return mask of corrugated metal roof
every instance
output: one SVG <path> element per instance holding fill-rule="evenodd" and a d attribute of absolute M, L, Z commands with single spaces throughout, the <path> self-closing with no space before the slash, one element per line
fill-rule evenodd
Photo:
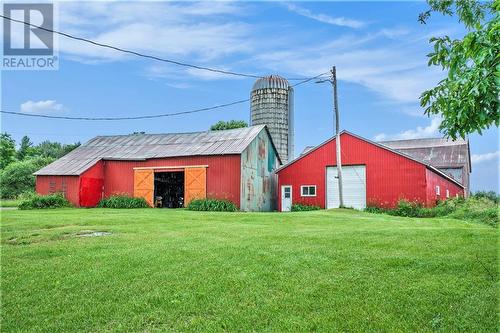
<path fill-rule="evenodd" d="M 311 150 L 315 148 L 315 146 L 306 146 L 300 154 L 300 156 L 301 156 L 308 153 Z"/>
<path fill-rule="evenodd" d="M 393 148 L 381 142 L 375 142 L 357 135 L 343 129 L 340 133 L 341 136 L 346 133 L 359 139 L 382 148 L 390 151 L 394 153 L 402 156 L 424 165 L 428 168 L 459 185 L 459 186 L 464 187 L 464 185 L 459 182 L 452 177 L 448 175 L 440 170 L 435 166 L 425 161 L 419 159 L 402 151 Z M 324 145 L 328 143 L 336 138 L 336 136 L 333 136 L 317 146 L 307 151 L 302 153 L 299 157 L 279 167 L 275 172 L 278 172 L 284 169 L 293 164 L 297 161 L 311 153 Z"/>
<path fill-rule="evenodd" d="M 455 141 L 443 138 L 427 138 L 425 139 L 399 140 L 393 141 L 382 141 L 380 143 L 393 149 L 406 154 L 437 167 L 462 167 L 468 164 L 470 168 L 470 157 L 468 141 L 461 139 L 455 140 Z"/>
<path fill-rule="evenodd" d="M 85 171 L 100 160 L 142 160 L 156 158 L 209 155 L 218 155 L 241 154 L 260 132 L 265 128 L 265 124 L 243 128 L 220 131 L 211 131 L 187 133 L 155 134 L 142 134 L 107 136 L 99 136 L 94 138 L 47 166 L 36 172 L 35 175 L 79 175 Z"/>
<path fill-rule="evenodd" d="M 261 78 L 259 78 L 254 84 L 252 88 L 252 91 L 260 89 L 272 88 L 283 89 L 288 89 L 290 86 L 288 81 L 284 78 L 280 76 L 276 75 L 272 75 Z"/>

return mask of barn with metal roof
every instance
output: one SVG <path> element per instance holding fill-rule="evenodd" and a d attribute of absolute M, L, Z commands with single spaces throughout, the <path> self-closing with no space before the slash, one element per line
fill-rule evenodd
<path fill-rule="evenodd" d="M 465 193 L 468 194 L 470 190 L 470 181 L 471 165 L 469 141 L 462 139 L 453 140 L 444 138 L 423 138 L 421 139 L 413 139 L 389 141 L 385 141 L 379 142 L 382 144 L 419 160 L 430 164 L 437 168 L 441 171 L 458 181 L 465 187 Z"/>
<path fill-rule="evenodd" d="M 342 131 L 340 137 L 342 148 L 341 160 L 342 166 L 343 200 L 346 207 L 362 209 L 368 206 L 395 207 L 400 199 L 404 199 L 427 206 L 433 206 L 439 201 L 452 197 L 464 195 L 464 186 L 458 181 L 428 162 L 382 144 L 374 142 L 347 131 Z M 289 211 L 293 204 L 315 205 L 324 208 L 336 208 L 340 206 L 336 150 L 336 138 L 333 137 L 317 146 L 309 149 L 296 159 L 277 169 L 278 181 L 278 206 L 280 211 Z"/>
<path fill-rule="evenodd" d="M 36 191 L 41 194 L 61 192 L 76 206 L 93 207 L 103 198 L 116 194 L 125 194 L 146 199 L 150 206 L 169 207 L 183 207 L 193 199 L 210 197 L 231 200 L 243 211 L 267 211 L 275 209 L 275 170 L 281 162 L 266 125 L 260 125 L 230 130 L 164 134 L 140 134 L 109 136 L 99 136 L 82 145 L 63 157 L 36 172 Z"/>

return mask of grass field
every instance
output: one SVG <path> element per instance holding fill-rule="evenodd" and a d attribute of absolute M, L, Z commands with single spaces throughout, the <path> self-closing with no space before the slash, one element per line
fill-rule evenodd
<path fill-rule="evenodd" d="M 497 311 L 498 265 L 497 229 L 485 225 L 447 219 L 411 219 L 345 210 L 292 213 L 204 213 L 181 210 L 161 210 L 62 209 L 39 211 L 5 211 L 1 213 L 2 331 L 31 332 L 95 332 L 234 331 L 403 332 L 497 332 Z M 87 230 L 112 232 L 107 237 L 78 237 Z"/>
<path fill-rule="evenodd" d="M 19 204 L 19 200 L 0 199 L 0 207 L 17 207 Z"/>

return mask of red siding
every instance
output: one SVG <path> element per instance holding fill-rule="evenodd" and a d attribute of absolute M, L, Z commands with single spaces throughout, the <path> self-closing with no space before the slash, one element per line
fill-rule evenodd
<path fill-rule="evenodd" d="M 122 193 L 133 196 L 133 167 L 153 167 L 203 165 L 208 165 L 207 172 L 207 196 L 211 197 L 229 199 L 239 207 L 240 203 L 241 169 L 240 155 L 224 155 L 220 156 L 197 156 L 173 158 L 152 159 L 145 161 L 100 161 L 79 176 L 37 176 L 36 191 L 41 194 L 50 194 L 51 186 L 55 189 L 51 192 L 63 192 L 62 185 L 66 181 L 66 197 L 76 206 L 91 207 L 96 205 L 102 197 L 106 197 L 113 194 Z"/>
<path fill-rule="evenodd" d="M 240 159 L 240 155 L 223 155 L 221 156 L 196 156 L 172 158 L 153 159 L 145 161 L 104 161 L 104 196 L 109 196 L 118 193 L 125 193 L 128 195 L 133 195 L 133 167 L 153 167 L 203 165 L 208 165 L 207 172 L 207 197 L 225 198 L 230 200 L 239 206 L 240 204 L 240 174 L 241 170 Z"/>
<path fill-rule="evenodd" d="M 80 175 L 79 202 L 80 207 L 93 207 L 97 205 L 103 196 L 104 174 L 104 162 L 99 160 L 96 164 Z"/>
<path fill-rule="evenodd" d="M 36 176 L 36 192 L 42 195 L 47 195 L 52 193 L 56 193 L 60 192 L 64 194 L 67 199 L 75 206 L 79 206 L 79 190 L 80 180 L 78 176 Z"/>
<path fill-rule="evenodd" d="M 434 206 L 438 201 L 442 200 L 446 200 L 446 192 L 448 189 L 450 198 L 457 196 L 457 195 L 462 196 L 464 195 L 464 191 L 461 187 L 450 181 L 444 178 L 432 170 L 426 169 L 427 189 L 427 206 Z M 440 195 L 436 195 L 436 186 L 440 186 Z"/>
<path fill-rule="evenodd" d="M 341 137 L 342 151 L 342 165 L 366 165 L 366 185 L 367 205 L 374 205 L 386 207 L 393 207 L 402 198 L 427 204 L 426 179 L 426 166 L 344 132 Z M 336 166 L 335 147 L 335 140 L 331 140 L 278 172 L 278 194 L 279 198 L 278 202 L 279 210 L 281 210 L 281 185 L 293 185 L 292 203 L 300 203 L 313 204 L 325 208 L 326 204 L 326 166 Z M 317 197 L 300 197 L 300 185 L 317 185 Z M 444 181 L 453 184 L 449 181 Z"/>

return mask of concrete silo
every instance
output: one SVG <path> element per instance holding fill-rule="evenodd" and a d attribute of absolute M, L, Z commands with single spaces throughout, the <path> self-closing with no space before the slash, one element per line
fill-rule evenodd
<path fill-rule="evenodd" d="M 258 125 L 265 124 L 268 128 L 279 155 L 283 163 L 293 159 L 294 141 L 293 114 L 293 89 L 285 78 L 275 75 L 271 75 L 260 79 L 254 83 L 251 94 L 251 125 Z"/>

